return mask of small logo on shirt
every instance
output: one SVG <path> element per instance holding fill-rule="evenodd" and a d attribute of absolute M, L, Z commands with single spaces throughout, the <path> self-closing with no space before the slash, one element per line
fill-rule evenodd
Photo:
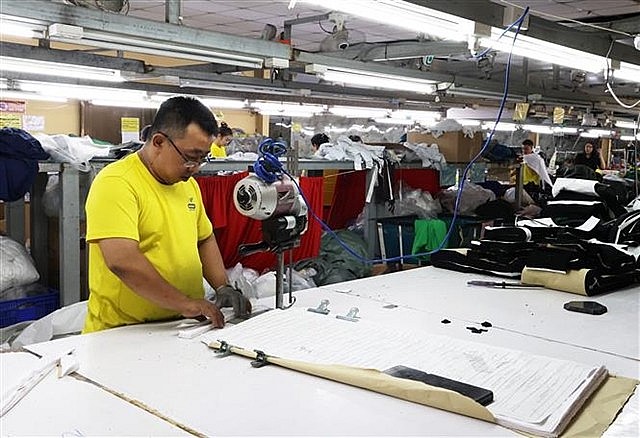
<path fill-rule="evenodd" d="M 189 200 L 187 204 L 188 209 L 191 211 L 195 211 L 196 209 L 196 205 L 193 201 L 193 198 L 189 198 Z"/>

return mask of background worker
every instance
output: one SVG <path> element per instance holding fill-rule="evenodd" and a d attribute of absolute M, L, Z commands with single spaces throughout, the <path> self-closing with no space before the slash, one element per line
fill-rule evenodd
<path fill-rule="evenodd" d="M 199 186 L 192 177 L 204 161 L 213 137 L 219 132 L 212 112 L 196 99 L 187 97 L 173 97 L 161 105 L 147 134 L 145 143 L 139 151 L 105 167 L 97 176 L 90 188 L 86 204 L 87 238 L 89 245 L 89 282 L 90 292 L 87 315 L 83 332 L 91 332 L 124 325 L 175 318 L 180 316 L 191 317 L 206 316 L 218 328 L 225 324 L 219 307 L 232 306 L 237 315 L 251 310 L 250 302 L 238 291 L 229 285 L 222 258 L 209 220 L 203 206 Z M 203 276 L 216 291 L 216 304 L 204 299 Z"/>
<path fill-rule="evenodd" d="M 583 151 L 577 154 L 574 161 L 576 165 L 585 165 L 595 171 L 599 169 L 603 170 L 606 166 L 603 158 L 598 150 L 596 150 L 592 143 L 585 143 Z"/>
<path fill-rule="evenodd" d="M 318 133 L 311 137 L 311 144 L 315 151 L 317 151 L 322 144 L 329 143 L 330 139 L 326 134 L 322 133 Z"/>
<path fill-rule="evenodd" d="M 221 122 L 218 132 L 210 146 L 210 156 L 217 158 L 225 158 L 227 155 L 226 151 L 226 147 L 231 141 L 233 137 L 233 131 L 225 122 Z"/>

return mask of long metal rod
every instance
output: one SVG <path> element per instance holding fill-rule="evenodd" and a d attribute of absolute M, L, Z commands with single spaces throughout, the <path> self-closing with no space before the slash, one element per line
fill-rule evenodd
<path fill-rule="evenodd" d="M 277 259 L 276 278 L 276 287 L 275 296 L 276 300 L 275 307 L 279 309 L 284 309 L 284 258 L 283 251 L 280 250 L 276 252 Z"/>

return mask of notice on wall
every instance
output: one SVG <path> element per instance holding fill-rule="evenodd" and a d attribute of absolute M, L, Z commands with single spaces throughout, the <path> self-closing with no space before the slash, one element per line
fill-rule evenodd
<path fill-rule="evenodd" d="M 0 112 L 13 113 L 26 113 L 26 101 L 20 101 L 8 100 L 0 99 Z"/>
<path fill-rule="evenodd" d="M 23 129 L 30 132 L 43 132 L 45 129 L 45 117 L 38 115 L 26 115 L 26 114 L 22 116 L 22 121 Z"/>
<path fill-rule="evenodd" d="M 22 129 L 22 118 L 20 114 L 6 113 L 0 113 L 0 128 L 8 127 L 9 128 L 17 128 Z"/>
<path fill-rule="evenodd" d="M 121 140 L 123 144 L 130 141 L 139 141 L 140 131 L 140 122 L 139 118 L 129 117 L 121 117 Z"/>

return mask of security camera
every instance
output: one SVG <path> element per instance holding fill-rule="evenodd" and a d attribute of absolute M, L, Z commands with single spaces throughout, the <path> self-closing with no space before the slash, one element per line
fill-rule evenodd
<path fill-rule="evenodd" d="M 349 46 L 349 42 L 345 39 L 346 40 L 339 41 L 338 44 L 338 48 L 341 50 L 346 50 Z"/>

